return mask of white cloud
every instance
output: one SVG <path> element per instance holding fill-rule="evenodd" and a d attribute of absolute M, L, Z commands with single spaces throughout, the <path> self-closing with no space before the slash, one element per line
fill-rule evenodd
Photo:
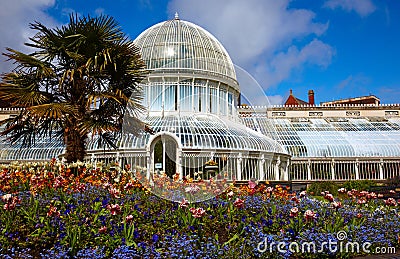
<path fill-rule="evenodd" d="M 217 1 L 211 0 L 196 1 L 192 0 L 171 0 L 168 7 L 168 12 L 171 18 L 176 11 L 182 19 L 194 22 L 212 33 L 225 47 L 235 63 L 241 66 L 255 76 L 260 82 L 264 90 L 285 80 L 291 75 L 292 70 L 308 63 L 324 67 L 328 66 L 334 53 L 333 48 L 319 40 L 303 43 L 307 37 L 318 37 L 328 29 L 329 23 L 315 22 L 316 16 L 314 12 L 304 9 L 295 9 L 289 7 L 290 0 L 272 0 L 221 0 Z M 295 46 L 300 43 L 306 46 Z"/>
<path fill-rule="evenodd" d="M 26 51 L 29 49 L 23 44 L 29 41 L 28 37 L 32 37 L 36 32 L 30 29 L 28 24 L 38 21 L 43 23 L 48 26 L 54 26 L 55 21 L 43 11 L 55 5 L 55 0 L 3 0 L 1 4 L 0 13 L 0 53 L 6 52 L 5 48 L 8 47 L 21 51 Z M 14 66 L 11 62 L 5 62 L 6 59 L 3 55 L 0 59 L 0 73 L 7 72 Z"/>
<path fill-rule="evenodd" d="M 355 12 L 362 17 L 368 16 L 368 15 L 372 13 L 377 9 L 371 0 L 329 0 L 323 5 L 326 7 L 331 9 L 335 9 L 340 8 L 348 12 L 354 11 Z"/>
<path fill-rule="evenodd" d="M 288 9 L 289 1 L 263 0 L 221 0 L 217 1 L 211 0 L 196 1 L 180 0 L 172 0 L 169 5 L 168 9 L 171 16 L 177 11 L 182 19 L 193 21 L 211 32 L 218 38 L 231 54 L 235 62 L 241 64 L 244 62 L 253 61 L 255 57 L 264 54 L 271 54 L 278 48 L 289 43 L 294 39 L 302 37 L 311 34 L 319 35 L 326 31 L 328 24 L 314 23 L 315 14 L 309 10 L 301 9 Z"/>
<path fill-rule="evenodd" d="M 352 90 L 356 90 L 362 91 L 360 90 L 366 91 L 366 86 L 370 84 L 371 83 L 371 79 L 362 74 L 357 74 L 355 75 L 350 75 L 345 79 L 338 83 L 335 88 L 341 91 L 344 89 L 348 90 L 346 91 Z M 365 93 L 360 93 L 363 94 Z"/>
<path fill-rule="evenodd" d="M 259 65 L 256 71 L 258 78 L 263 78 L 263 81 L 269 82 L 270 85 L 275 85 L 290 77 L 292 72 L 301 68 L 306 65 L 315 65 L 325 69 L 331 62 L 332 58 L 335 54 L 335 50 L 329 45 L 317 39 L 315 39 L 299 50 L 296 46 L 290 46 L 287 51 L 278 53 L 269 61 Z"/>

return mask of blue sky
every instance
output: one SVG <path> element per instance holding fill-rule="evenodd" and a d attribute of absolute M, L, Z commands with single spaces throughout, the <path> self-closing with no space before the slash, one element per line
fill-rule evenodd
<path fill-rule="evenodd" d="M 225 47 L 236 65 L 242 68 L 255 78 L 268 96 L 271 103 L 276 104 L 282 103 L 287 97 L 291 88 L 299 99 L 307 100 L 307 89 L 314 89 L 316 102 L 374 94 L 380 98 L 382 103 L 400 103 L 400 1 L 396 0 L 296 0 L 201 0 L 84 0 L 3 0 L 0 12 L 0 47 L 2 52 L 8 47 L 24 51 L 28 50 L 23 44 L 33 32 L 29 28 L 28 23 L 38 20 L 49 26 L 59 26 L 68 22 L 69 13 L 76 12 L 82 15 L 109 14 L 118 21 L 125 32 L 133 39 L 147 28 L 157 23 L 172 18 L 177 11 L 181 19 L 193 22 L 211 32 Z M 0 72 L 7 72 L 13 66 L 2 58 L 0 65 Z M 263 99 L 254 98 L 252 104 L 263 104 Z"/>

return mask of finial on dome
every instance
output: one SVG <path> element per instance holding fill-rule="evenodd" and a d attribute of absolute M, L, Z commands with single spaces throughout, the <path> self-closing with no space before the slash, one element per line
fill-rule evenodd
<path fill-rule="evenodd" d="M 175 20 L 179 20 L 179 16 L 177 11 L 175 14 Z"/>

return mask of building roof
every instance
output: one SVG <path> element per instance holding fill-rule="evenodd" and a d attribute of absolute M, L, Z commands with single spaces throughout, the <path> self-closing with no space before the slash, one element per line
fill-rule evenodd
<path fill-rule="evenodd" d="M 304 105 L 308 105 L 309 103 L 302 100 L 298 98 L 296 98 L 293 94 L 293 92 L 291 88 L 290 90 L 290 94 L 288 98 L 285 103 L 285 105 L 297 106 Z"/>
<path fill-rule="evenodd" d="M 377 97 L 373 95 L 368 95 L 370 96 L 364 96 L 351 98 L 336 100 L 325 102 L 321 102 L 321 105 L 326 105 L 345 104 L 380 104 L 380 99 Z"/>

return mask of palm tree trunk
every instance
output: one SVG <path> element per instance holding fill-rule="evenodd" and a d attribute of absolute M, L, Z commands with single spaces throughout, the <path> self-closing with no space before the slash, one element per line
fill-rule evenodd
<path fill-rule="evenodd" d="M 76 128 L 77 127 L 68 127 L 65 131 L 65 139 L 66 149 L 65 158 L 67 163 L 70 163 L 78 161 L 83 161 L 86 153 L 85 150 L 86 150 L 85 145 L 86 137 L 88 136 L 81 136 Z"/>

